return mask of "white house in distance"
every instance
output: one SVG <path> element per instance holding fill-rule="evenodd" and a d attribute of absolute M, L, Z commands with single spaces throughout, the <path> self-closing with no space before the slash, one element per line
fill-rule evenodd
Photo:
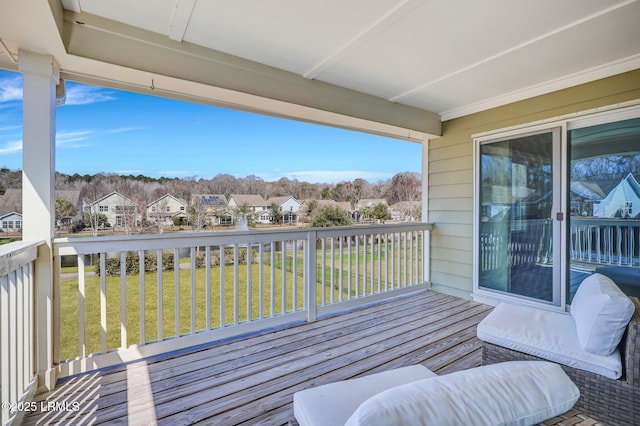
<path fill-rule="evenodd" d="M 174 225 L 174 218 L 184 218 L 186 221 L 187 215 L 187 203 L 186 201 L 168 194 L 167 194 L 147 205 L 147 212 L 146 212 L 148 220 L 160 225 Z"/>
<path fill-rule="evenodd" d="M 11 212 L 0 216 L 0 230 L 3 232 L 17 232 L 21 231 L 22 227 L 22 214 L 15 212 Z"/>
<path fill-rule="evenodd" d="M 615 187 L 611 191 L 603 200 L 596 204 L 594 202 L 594 216 L 611 218 L 615 217 L 628 218 L 634 218 L 640 216 L 640 184 L 630 172 L 625 179 L 624 179 Z"/>
<path fill-rule="evenodd" d="M 228 206 L 232 209 L 237 209 L 245 205 L 249 207 L 251 212 L 255 214 L 255 219 L 257 223 L 271 223 L 272 218 L 269 209 L 270 204 L 260 195 L 256 194 L 231 194 L 229 199 Z"/>
<path fill-rule="evenodd" d="M 279 206 L 280 212 L 282 212 L 282 224 L 294 224 L 298 222 L 299 209 L 303 206 L 297 199 L 292 196 L 282 196 L 280 197 L 272 197 L 267 200 L 269 206 L 275 204 Z"/>
<path fill-rule="evenodd" d="M 139 220 L 138 208 L 137 204 L 118 192 L 115 191 L 89 204 L 85 210 L 94 214 L 101 214 L 105 216 L 108 224 L 114 227 L 125 227 L 133 225 Z"/>

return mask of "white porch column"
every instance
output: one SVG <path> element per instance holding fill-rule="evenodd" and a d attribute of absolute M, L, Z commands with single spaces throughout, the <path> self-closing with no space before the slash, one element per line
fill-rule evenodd
<path fill-rule="evenodd" d="M 421 204 L 422 216 L 421 218 L 422 222 L 429 222 L 429 184 L 428 186 L 429 178 L 429 140 L 427 139 L 422 142 L 422 159 L 421 182 L 421 189 L 422 199 Z M 432 231 L 428 231 L 423 241 L 423 257 L 424 281 L 430 283 L 430 237 Z"/>
<path fill-rule="evenodd" d="M 56 86 L 59 82 L 59 70 L 53 57 L 20 50 L 18 64 L 19 69 L 23 75 L 23 166 L 22 187 L 23 209 L 23 240 L 45 241 L 44 245 L 40 246 L 34 270 L 36 294 L 36 362 L 38 373 L 38 387 L 42 390 L 54 389 L 55 381 L 55 374 L 53 354 L 53 308 L 53 271 L 52 240 L 54 236 L 55 204 L 55 126 Z"/>

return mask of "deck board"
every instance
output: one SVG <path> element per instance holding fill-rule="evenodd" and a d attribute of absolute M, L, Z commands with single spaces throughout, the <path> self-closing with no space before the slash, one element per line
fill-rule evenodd
<path fill-rule="evenodd" d="M 190 352 L 182 352 L 62 380 L 54 391 L 36 396 L 38 402 L 78 402 L 79 412 L 35 412 L 25 417 L 24 424 L 61 424 L 73 422 L 79 424 L 188 424 L 197 423 L 222 425 L 251 424 L 295 424 L 292 407 L 292 395 L 297 391 L 322 384 L 414 364 L 421 363 L 440 375 L 480 365 L 480 346 L 476 334 L 477 323 L 488 314 L 492 307 L 430 291 L 425 291 L 349 311 L 309 323 L 198 348 Z"/>

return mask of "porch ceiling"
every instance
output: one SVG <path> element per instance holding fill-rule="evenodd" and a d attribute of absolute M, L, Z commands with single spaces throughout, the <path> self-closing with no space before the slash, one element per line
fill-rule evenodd
<path fill-rule="evenodd" d="M 544 0 L 530 1 L 490 0 L 479 2 L 464 0 L 347 0 L 274 0 L 205 1 L 201 0 L 48 0 L 25 0 L 18 2 L 4 2 L 0 8 L 0 66 L 15 68 L 18 48 L 53 55 L 68 78 L 85 81 L 163 94 L 343 126 L 415 140 L 440 135 L 440 120 L 445 120 L 605 77 L 640 68 L 640 3 L 635 0 Z"/>

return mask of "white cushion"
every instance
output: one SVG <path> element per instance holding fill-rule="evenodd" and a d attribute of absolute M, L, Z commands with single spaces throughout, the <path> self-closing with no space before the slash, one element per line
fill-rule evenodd
<path fill-rule="evenodd" d="M 389 388 L 414 381 L 437 376 L 423 365 L 415 365 L 413 366 L 400 368 L 370 375 L 359 378 L 336 382 L 297 392 L 294 395 L 294 415 L 300 426 L 320 426 L 343 425 L 360 404 L 372 396 Z"/>
<path fill-rule="evenodd" d="M 559 363 L 605 376 L 614 379 L 620 378 L 622 371 L 622 365 L 619 351 L 615 350 L 611 355 L 604 356 L 585 351 L 578 340 L 574 321 L 570 314 L 550 311 L 533 307 L 501 303 L 486 317 L 481 321 L 477 328 L 477 336 L 484 341 Z"/>
<path fill-rule="evenodd" d="M 634 306 L 630 299 L 620 290 L 610 278 L 600 274 L 593 274 L 582 282 L 575 295 L 571 305 L 571 314 L 575 322 L 579 342 L 586 351 L 601 355 L 610 355 L 617 347 L 634 312 Z"/>
<path fill-rule="evenodd" d="M 423 380 L 396 387 L 376 395 L 364 402 L 349 419 L 345 426 L 434 425 L 527 425 L 536 424 L 570 410 L 579 397 L 579 391 L 559 365 L 543 361 L 515 361 L 490 365 Z"/>

